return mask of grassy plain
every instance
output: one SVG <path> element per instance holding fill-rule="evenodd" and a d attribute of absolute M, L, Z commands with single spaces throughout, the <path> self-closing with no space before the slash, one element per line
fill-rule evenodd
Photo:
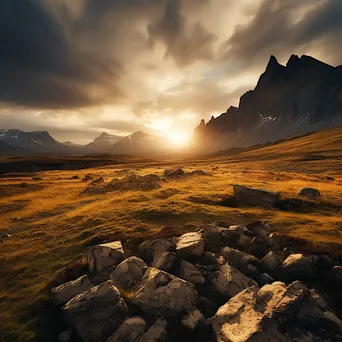
<path fill-rule="evenodd" d="M 257 220 L 268 221 L 281 233 L 303 239 L 315 250 L 322 250 L 336 255 L 341 252 L 342 240 L 342 129 L 335 129 L 264 146 L 218 154 L 214 156 L 153 161 L 125 163 L 77 171 L 48 171 L 36 173 L 9 174 L 1 175 L 0 182 L 0 341 L 52 341 L 63 328 L 59 311 L 49 305 L 47 288 L 66 266 L 80 259 L 87 246 L 110 239 L 145 238 L 178 234 L 210 222 L 223 219 L 235 224 L 252 222 Z M 305 185 L 318 188 L 322 194 L 321 201 L 301 212 L 262 209 L 257 207 L 229 207 L 224 200 L 233 196 L 232 183 L 279 191 L 283 199 L 296 197 L 297 190 Z M 93 178 L 102 177 L 108 182 L 115 177 L 122 177 L 124 168 L 142 175 L 153 173 L 162 176 L 164 168 L 183 166 L 185 171 L 200 169 L 209 172 L 210 176 L 191 176 L 162 182 L 162 188 L 150 191 L 109 192 L 95 195 L 79 195 L 88 185 L 80 180 L 89 173 Z M 76 174 L 80 179 L 72 179 Z"/>

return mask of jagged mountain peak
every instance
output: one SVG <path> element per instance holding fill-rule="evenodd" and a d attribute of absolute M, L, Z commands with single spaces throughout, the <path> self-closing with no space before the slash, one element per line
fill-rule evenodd
<path fill-rule="evenodd" d="M 300 57 L 292 54 L 285 67 L 279 63 L 275 57 L 271 56 L 264 73 L 260 77 L 254 90 L 250 90 L 241 96 L 238 108 L 230 107 L 226 112 L 211 120 L 204 126 L 202 122 L 195 130 L 195 140 L 204 142 L 205 146 L 214 150 L 235 147 L 244 147 L 267 141 L 273 141 L 293 135 L 307 133 L 342 121 L 342 68 L 331 66 L 310 56 L 304 55 Z"/>

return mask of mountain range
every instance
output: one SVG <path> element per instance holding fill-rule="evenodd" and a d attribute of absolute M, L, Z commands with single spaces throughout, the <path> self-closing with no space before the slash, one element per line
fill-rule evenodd
<path fill-rule="evenodd" d="M 334 67 L 309 56 L 304 55 L 299 57 L 293 54 L 285 65 L 280 65 L 275 57 L 271 56 L 265 71 L 260 77 L 254 90 L 250 90 L 241 96 L 238 107 L 230 106 L 228 110 L 217 117 L 212 117 L 206 124 L 203 119 L 195 130 L 193 138 L 193 149 L 198 152 L 207 153 L 234 148 L 238 148 L 278 141 L 288 137 L 318 131 L 323 129 L 342 125 L 342 66 Z M 62 143 L 55 140 L 45 131 L 24 132 L 16 129 L 0 130 L 0 155 L 80 155 L 96 153 L 123 154 L 143 154 L 156 153 L 170 150 L 172 146 L 166 139 L 139 131 L 127 136 L 111 135 L 104 132 L 92 142 L 86 145 L 78 145 L 69 141 Z"/>
<path fill-rule="evenodd" d="M 127 136 L 118 136 L 109 134 L 104 132 L 92 142 L 86 145 L 75 144 L 69 141 L 62 143 L 53 139 L 47 131 L 24 132 L 16 129 L 10 129 L 8 130 L 0 130 L 0 155 L 8 155 L 6 156 L 17 155 L 25 156 L 34 155 L 80 155 L 96 153 L 121 154 L 142 154 L 157 153 L 168 149 L 169 147 L 165 139 L 160 137 L 139 131 Z"/>
<path fill-rule="evenodd" d="M 202 151 L 210 152 L 273 142 L 292 136 L 308 133 L 331 127 L 342 125 L 342 66 L 334 67 L 309 56 L 304 55 L 300 57 L 292 55 L 285 66 L 278 63 L 275 57 L 271 56 L 265 71 L 260 77 L 254 90 L 246 92 L 240 99 L 238 107 L 231 106 L 227 111 L 216 118 L 212 117 L 207 124 L 204 120 L 195 128 L 194 138 L 196 147 Z"/>

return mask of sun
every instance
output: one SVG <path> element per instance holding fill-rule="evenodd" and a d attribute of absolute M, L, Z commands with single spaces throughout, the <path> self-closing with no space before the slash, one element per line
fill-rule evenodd
<path fill-rule="evenodd" d="M 168 132 L 167 134 L 170 141 L 177 147 L 183 147 L 189 145 L 190 141 L 190 136 L 187 132 L 183 131 L 175 131 L 173 132 Z"/>

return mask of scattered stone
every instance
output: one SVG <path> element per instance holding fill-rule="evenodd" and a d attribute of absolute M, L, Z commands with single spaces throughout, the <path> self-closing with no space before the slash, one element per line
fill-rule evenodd
<path fill-rule="evenodd" d="M 158 269 L 151 267 L 149 267 L 142 277 L 140 282 L 128 288 L 121 287 L 120 290 L 124 297 L 130 302 L 134 304 L 147 314 L 153 315 L 157 313 L 167 316 L 176 316 L 181 312 L 193 309 L 197 301 L 198 295 L 195 286 L 190 283 Z"/>
<path fill-rule="evenodd" d="M 238 185 L 233 185 L 234 194 L 240 202 L 251 205 L 259 206 L 269 208 L 271 207 L 279 200 L 280 196 L 279 192 L 273 192 L 262 189 L 252 189 L 254 188 Z"/>
<path fill-rule="evenodd" d="M 185 280 L 191 283 L 196 285 L 199 284 L 204 284 L 205 280 L 205 279 L 201 272 L 191 263 L 183 260 L 181 263 L 180 268 L 180 277 Z"/>
<path fill-rule="evenodd" d="M 314 188 L 308 187 L 304 187 L 299 190 L 297 194 L 299 196 L 305 197 L 314 200 L 316 200 L 320 198 L 320 194 L 319 190 Z"/>
<path fill-rule="evenodd" d="M 249 264 L 255 265 L 258 264 L 259 260 L 255 257 L 254 256 L 240 251 L 229 247 L 226 247 L 222 249 L 221 254 L 225 259 L 228 264 L 238 269 L 243 272 L 245 272 Z"/>
<path fill-rule="evenodd" d="M 149 240 L 144 242 L 139 246 L 139 250 L 142 255 L 146 258 L 152 260 L 153 260 L 156 255 L 167 251 L 175 251 L 176 247 L 176 242 L 171 240 L 161 239 L 157 239 L 153 240 Z"/>
<path fill-rule="evenodd" d="M 82 177 L 82 182 L 89 182 L 94 180 L 94 178 L 92 176 L 88 175 L 86 175 L 83 179 Z"/>
<path fill-rule="evenodd" d="M 157 189 L 161 187 L 159 183 L 161 182 L 161 179 L 158 175 L 150 174 L 143 176 L 136 175 L 135 172 L 127 175 L 121 179 L 113 179 L 106 187 L 108 191 L 112 191 L 119 190 L 123 191 L 138 190 L 145 190 L 145 191 Z"/>
<path fill-rule="evenodd" d="M 71 299 L 63 308 L 66 319 L 70 325 L 74 327 L 81 338 L 86 342 L 93 342 L 106 341 L 119 327 L 126 317 L 127 311 L 127 307 L 117 288 L 113 285 L 112 281 L 107 281 Z"/>
<path fill-rule="evenodd" d="M 209 175 L 208 173 L 202 170 L 195 170 L 189 173 L 192 175 L 203 176 Z"/>
<path fill-rule="evenodd" d="M 267 284 L 271 284 L 275 281 L 274 280 L 271 276 L 266 273 L 264 273 L 260 274 L 257 278 L 257 280 L 259 284 L 261 287 Z"/>
<path fill-rule="evenodd" d="M 196 328 L 199 324 L 204 322 L 205 319 L 202 313 L 197 309 L 189 313 L 181 319 L 182 324 L 190 330 L 192 331 L 196 329 Z"/>
<path fill-rule="evenodd" d="M 279 278 L 286 281 L 303 280 L 303 281 L 313 279 L 316 275 L 316 270 L 310 258 L 306 257 L 299 253 L 300 254 L 292 254 L 288 256 L 278 269 Z"/>
<path fill-rule="evenodd" d="M 84 275 L 79 278 L 75 280 L 68 282 L 56 287 L 52 288 L 51 293 L 52 300 L 55 305 L 61 305 L 67 303 L 71 299 L 77 295 L 82 293 L 90 289 L 94 285 L 90 280 L 87 275 Z"/>
<path fill-rule="evenodd" d="M 121 262 L 111 274 L 111 278 L 119 290 L 119 291 L 124 292 L 128 290 L 141 281 L 141 280 L 147 269 L 147 265 L 143 260 L 133 256 L 128 258 Z"/>
<path fill-rule="evenodd" d="M 152 326 L 142 337 L 139 341 L 140 342 L 162 342 L 166 341 L 168 337 L 167 329 L 167 321 L 163 318 L 159 318 Z"/>
<path fill-rule="evenodd" d="M 87 260 L 90 270 L 95 273 L 95 272 L 99 273 L 107 269 L 111 270 L 114 267 L 118 265 L 121 261 L 125 259 L 124 251 L 122 245 L 120 241 L 113 242 L 97 245 L 89 248 L 87 254 Z"/>
<path fill-rule="evenodd" d="M 211 320 L 218 341 L 242 342 L 243 341 L 272 341 L 276 342 L 305 341 L 337 341 L 338 337 L 325 329 L 326 323 L 335 320 L 335 317 L 330 320 L 326 316 L 332 316 L 323 312 L 315 301 L 310 296 L 309 291 L 301 282 L 297 281 L 287 286 L 285 283 L 279 282 L 264 286 L 260 289 L 256 287 L 251 287 L 239 293 L 219 309 L 216 314 Z M 342 322 L 336 316 L 335 328 Z M 312 339 L 307 339 L 307 335 L 312 335 Z"/>
<path fill-rule="evenodd" d="M 193 232 L 191 233 L 187 233 L 182 235 L 178 240 L 176 247 L 176 251 L 179 256 L 185 258 L 185 257 L 194 256 L 201 256 L 204 252 L 205 245 L 205 241 L 201 233 Z"/>
<path fill-rule="evenodd" d="M 140 337 L 141 338 L 145 331 L 146 327 L 146 323 L 142 318 L 138 317 L 131 317 L 123 322 L 116 332 L 106 341 L 109 342 L 134 342 L 139 341 Z"/>
<path fill-rule="evenodd" d="M 173 266 L 177 258 L 177 256 L 175 253 L 166 251 L 165 252 L 157 253 L 154 258 L 152 263 L 152 267 L 154 267 L 160 269 L 164 271 L 169 271 Z"/>
<path fill-rule="evenodd" d="M 273 252 L 271 251 L 263 257 L 260 262 L 260 264 L 261 268 L 268 272 L 272 272 L 280 265 L 282 261 L 280 257 L 276 254 Z"/>
<path fill-rule="evenodd" d="M 167 177 L 178 177 L 184 175 L 185 173 L 182 168 L 175 168 L 173 169 L 166 169 L 164 172 L 164 176 Z"/>
<path fill-rule="evenodd" d="M 239 292 L 251 286 L 257 286 L 256 282 L 242 274 L 240 271 L 229 265 L 225 264 L 220 267 L 219 271 L 216 272 L 216 279 L 213 283 L 217 291 L 223 295 L 229 297 L 233 297 Z"/>
<path fill-rule="evenodd" d="M 57 342 L 70 342 L 72 338 L 73 330 L 74 329 L 70 328 L 60 334 L 57 339 Z"/>

